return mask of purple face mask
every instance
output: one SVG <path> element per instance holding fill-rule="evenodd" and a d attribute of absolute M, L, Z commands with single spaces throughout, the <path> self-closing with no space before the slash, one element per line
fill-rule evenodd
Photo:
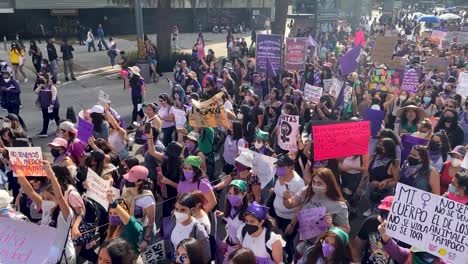
<path fill-rule="evenodd" d="M 326 258 L 330 257 L 333 253 L 335 249 L 334 246 L 324 241 L 323 243 L 322 241 L 322 252 L 324 257 Z"/>
<path fill-rule="evenodd" d="M 284 167 L 278 167 L 276 171 L 276 175 L 280 177 L 284 176 L 286 172 L 286 168 Z"/>
<path fill-rule="evenodd" d="M 185 145 L 188 150 L 193 150 L 195 146 L 195 144 L 191 142 L 187 142 Z"/>
<path fill-rule="evenodd" d="M 227 198 L 232 206 L 239 206 L 241 204 L 242 200 L 242 198 L 236 195 L 231 195 L 229 194 L 228 193 Z"/>
<path fill-rule="evenodd" d="M 112 226 L 117 226 L 121 225 L 122 221 L 121 223 L 121 220 L 118 215 L 114 216 L 112 215 L 110 216 L 109 217 L 109 224 Z"/>
<path fill-rule="evenodd" d="M 184 176 L 186 180 L 191 180 L 193 177 L 193 171 L 189 170 L 184 170 L 183 173 L 184 171 Z"/>

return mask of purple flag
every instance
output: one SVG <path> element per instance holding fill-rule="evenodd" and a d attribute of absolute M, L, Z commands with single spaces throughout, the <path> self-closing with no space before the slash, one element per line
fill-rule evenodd
<path fill-rule="evenodd" d="M 308 38 L 307 43 L 308 45 L 313 47 L 317 47 L 319 46 L 317 42 L 312 38 L 313 37 L 309 35 Z"/>
<path fill-rule="evenodd" d="M 341 73 L 344 77 L 345 76 L 351 73 L 357 69 L 359 65 L 358 58 L 360 54 L 361 48 L 361 46 L 356 46 L 339 59 L 339 62 Z"/>
<path fill-rule="evenodd" d="M 267 77 L 270 78 L 275 78 L 277 75 L 275 70 L 271 62 L 270 61 L 268 57 L 267 60 Z"/>
<path fill-rule="evenodd" d="M 413 146 L 420 145 L 427 145 L 428 141 L 428 140 L 411 136 L 407 134 L 404 134 L 401 139 L 402 148 L 401 153 L 401 163 L 403 163 L 407 158 Z"/>
<path fill-rule="evenodd" d="M 368 108 L 365 113 L 364 119 L 370 121 L 371 129 L 371 135 L 372 137 L 376 137 L 381 128 L 382 122 L 385 116 L 385 112 L 384 111 Z"/>

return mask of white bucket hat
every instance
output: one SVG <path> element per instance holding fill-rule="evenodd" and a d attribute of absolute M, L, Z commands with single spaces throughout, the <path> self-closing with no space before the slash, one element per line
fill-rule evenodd
<path fill-rule="evenodd" d="M 252 168 L 253 164 L 253 155 L 249 152 L 243 152 L 234 160 L 237 162 L 238 162 L 247 167 Z"/>
<path fill-rule="evenodd" d="M 0 208 L 4 208 L 8 207 L 13 200 L 13 197 L 10 196 L 8 192 L 4 190 L 0 190 Z"/>

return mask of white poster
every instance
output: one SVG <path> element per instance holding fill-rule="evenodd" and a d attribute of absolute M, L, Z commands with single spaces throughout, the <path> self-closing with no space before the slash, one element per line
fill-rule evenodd
<path fill-rule="evenodd" d="M 313 86 L 309 84 L 306 83 L 304 89 L 304 97 L 307 101 L 311 101 L 311 102 L 316 104 L 320 102 L 320 99 L 323 93 L 323 88 L 321 87 Z"/>
<path fill-rule="evenodd" d="M 163 261 L 166 259 L 164 243 L 164 239 L 160 241 L 154 242 L 153 244 L 149 245 L 148 246 L 146 250 L 140 254 L 142 259 L 145 264 L 153 264 L 161 262 L 159 261 Z"/>
<path fill-rule="evenodd" d="M 390 236 L 396 239 L 417 247 L 443 259 L 447 263 L 457 264 L 460 263 L 465 263 L 468 258 L 468 206 L 461 204 L 438 195 L 423 191 L 404 184 L 398 183 L 396 190 L 395 196 L 387 221 L 387 231 Z"/>
<path fill-rule="evenodd" d="M 295 115 L 282 115 L 279 117 L 278 124 L 279 129 L 278 133 L 278 145 L 284 150 L 297 150 L 297 139 L 299 131 L 299 116 Z"/>
<path fill-rule="evenodd" d="M 458 80 L 458 84 L 456 89 L 456 93 L 464 97 L 468 96 L 468 72 L 460 72 L 459 75 Z"/>
<path fill-rule="evenodd" d="M 174 115 L 175 119 L 176 128 L 178 129 L 180 128 L 184 128 L 187 120 L 185 111 L 184 111 L 180 109 L 173 108 Z"/>
<path fill-rule="evenodd" d="M 330 89 L 333 85 L 334 79 L 323 79 L 324 92 L 327 93 L 329 93 Z"/>
<path fill-rule="evenodd" d="M 87 178 L 86 182 L 88 186 L 86 194 L 87 197 L 95 201 L 101 205 L 101 206 L 107 210 L 109 204 L 106 197 L 108 190 L 113 190 L 116 199 L 119 197 L 119 190 L 115 188 L 111 187 L 111 183 L 108 181 L 103 179 L 99 176 L 92 170 L 88 168 Z"/>
<path fill-rule="evenodd" d="M 252 171 L 258 176 L 262 189 L 273 179 L 276 173 L 276 167 L 274 163 L 278 160 L 277 159 L 257 152 L 250 150 L 246 148 L 240 147 L 239 149 L 239 153 L 245 152 L 249 152 L 253 155 L 253 160 L 252 165 L 253 163 Z"/>
<path fill-rule="evenodd" d="M 340 93 L 343 86 L 343 82 L 335 78 L 333 78 L 333 82 L 331 88 L 330 86 L 329 94 L 335 98 L 336 99 Z"/>

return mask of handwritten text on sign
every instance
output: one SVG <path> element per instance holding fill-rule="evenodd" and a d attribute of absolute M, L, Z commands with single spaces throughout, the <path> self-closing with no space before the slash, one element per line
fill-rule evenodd
<path fill-rule="evenodd" d="M 257 37 L 256 60 L 256 72 L 260 72 L 264 73 L 267 72 L 267 60 L 269 60 L 276 72 L 280 72 L 282 68 L 281 62 L 282 52 L 283 36 L 279 35 L 272 35 L 259 34 Z"/>
<path fill-rule="evenodd" d="M 416 94 L 418 91 L 419 82 L 420 70 L 411 69 L 404 72 L 404 75 L 401 87 L 401 91 L 405 91 L 411 94 Z"/>
<path fill-rule="evenodd" d="M 404 184 L 398 183 L 396 188 L 395 199 L 391 208 L 390 214 L 387 220 L 387 231 L 393 238 L 418 247 L 428 252 L 445 260 L 446 263 L 466 263 L 468 251 L 468 206 L 461 204 L 438 195 L 423 191 Z"/>
<path fill-rule="evenodd" d="M 394 93 L 396 89 L 400 88 L 402 73 L 401 71 L 393 70 L 380 69 L 376 69 L 370 80 L 369 85 L 369 90 L 384 92 Z"/>
<path fill-rule="evenodd" d="M 86 183 L 87 181 L 88 188 L 86 194 L 87 197 L 95 201 L 101 205 L 101 206 L 107 210 L 109 204 L 106 196 L 108 190 L 112 190 L 118 199 L 119 190 L 111 187 L 111 183 L 109 181 L 105 180 L 100 177 L 92 170 L 88 168 L 87 178 Z"/>
<path fill-rule="evenodd" d="M 462 96 L 468 96 L 468 72 L 460 72 L 458 79 L 458 84 L 456 90 L 457 94 L 461 95 Z"/>
<path fill-rule="evenodd" d="M 370 136 L 370 125 L 369 121 L 363 121 L 359 122 L 342 123 L 327 125 L 318 125 L 312 126 L 314 145 L 314 160 L 323 160 L 342 157 L 346 157 L 356 155 L 367 155 Z"/>
<path fill-rule="evenodd" d="M 166 259 L 164 244 L 164 240 L 159 241 L 155 242 L 154 243 L 148 246 L 146 250 L 142 253 L 141 254 L 142 259 L 145 264 L 155 264 Z"/>
<path fill-rule="evenodd" d="M 227 118 L 225 113 L 224 104 L 222 98 L 222 93 L 217 94 L 208 100 L 201 102 L 192 99 L 192 111 L 189 116 L 189 122 L 190 126 L 195 127 L 215 127 L 222 126 L 227 127 Z"/>
<path fill-rule="evenodd" d="M 47 263 L 50 248 L 52 248 L 56 237 L 57 232 L 56 229 L 48 226 L 41 226 L 31 223 L 0 217 L 0 263 L 4 263 L 15 264 L 19 263 L 24 264 Z"/>
<path fill-rule="evenodd" d="M 298 217 L 300 237 L 301 240 L 305 240 L 314 238 L 322 234 L 327 231 L 327 225 L 324 219 L 326 212 L 326 207 L 317 207 L 315 208 L 311 208 L 302 210 L 298 213 Z"/>
<path fill-rule="evenodd" d="M 321 87 L 313 86 L 309 84 L 306 83 L 304 87 L 304 98 L 309 101 L 316 104 L 319 103 L 321 97 L 323 93 L 323 88 Z"/>
<path fill-rule="evenodd" d="M 297 137 L 299 130 L 299 116 L 293 115 L 281 115 L 278 122 L 279 126 L 278 140 L 278 144 L 282 150 L 297 150 Z"/>
<path fill-rule="evenodd" d="M 306 52 L 307 38 L 286 38 L 286 42 L 285 63 L 285 70 L 301 71 L 305 70 L 305 62 Z"/>
<path fill-rule="evenodd" d="M 40 147 L 17 147 L 15 148 L 7 148 L 9 155 L 12 169 L 15 175 L 20 177 L 29 176 L 46 176 L 47 174 L 42 165 L 43 161 L 42 151 Z"/>

